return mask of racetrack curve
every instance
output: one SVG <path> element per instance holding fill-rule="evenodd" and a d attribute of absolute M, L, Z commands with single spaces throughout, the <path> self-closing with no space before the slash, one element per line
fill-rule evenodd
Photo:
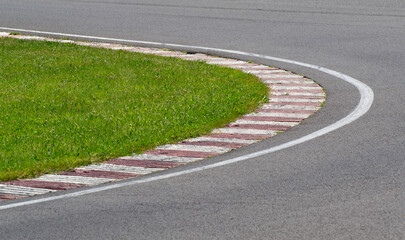
<path fill-rule="evenodd" d="M 405 23 L 404 3 L 400 1 L 353 1 L 337 4 L 330 0 L 322 2 L 278 1 L 257 1 L 253 3 L 242 1 L 173 1 L 169 4 L 162 1 L 56 1 L 44 0 L 35 3 L 25 0 L 14 1 L 5 0 L 0 9 L 1 26 L 117 38 L 164 42 L 238 50 L 306 62 L 336 70 L 358 79 L 371 87 L 375 94 L 374 104 L 366 115 L 351 124 L 311 141 L 283 150 L 238 163 L 169 179 L 130 186 L 83 196 L 6 210 L 0 212 L 0 232 L 9 238 L 67 238 L 214 239 L 232 238 L 241 239 L 341 238 L 370 239 L 404 239 L 404 182 L 405 130 L 403 105 L 405 85 L 403 78 Z M 304 67 L 272 60 L 248 59 L 288 69 L 308 76 L 320 83 L 328 94 L 327 102 L 322 110 L 299 126 L 283 134 L 249 147 L 184 168 L 198 167 L 262 150 L 285 143 L 321 129 L 348 115 L 358 104 L 360 96 L 354 87 L 329 75 Z"/>

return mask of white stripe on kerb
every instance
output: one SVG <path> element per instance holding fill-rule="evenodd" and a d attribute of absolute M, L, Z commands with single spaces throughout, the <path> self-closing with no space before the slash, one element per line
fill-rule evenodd
<path fill-rule="evenodd" d="M 272 109 L 289 110 L 311 110 L 315 111 L 319 109 L 320 109 L 320 107 L 310 106 L 304 106 L 286 105 L 275 105 L 267 104 L 262 106 L 263 109 Z"/>
<path fill-rule="evenodd" d="M 205 137 L 200 137 L 196 138 L 185 140 L 185 142 L 220 142 L 235 143 L 248 144 L 252 144 L 259 141 L 260 140 L 249 140 L 230 138 L 223 138 Z"/>
<path fill-rule="evenodd" d="M 46 39 L 45 37 L 31 36 L 16 36 L 14 37 L 18 39 L 29 40 L 38 40 L 42 41 Z"/>
<path fill-rule="evenodd" d="M 59 175 L 47 174 L 40 177 L 30 180 L 41 181 L 57 182 L 70 183 L 78 184 L 91 185 L 95 185 L 108 182 L 115 181 L 116 179 L 103 178 L 85 177 L 79 176 Z"/>
<path fill-rule="evenodd" d="M 282 113 L 264 112 L 259 112 L 255 113 L 251 113 L 244 116 L 251 116 L 268 117 L 278 117 L 295 118 L 307 118 L 312 114 L 302 114 L 286 113 Z"/>
<path fill-rule="evenodd" d="M 306 96 L 320 97 L 324 97 L 327 95 L 324 93 L 319 93 L 303 92 L 271 92 L 271 95 L 274 96 Z"/>
<path fill-rule="evenodd" d="M 246 134 L 251 135 L 249 134 L 256 135 L 274 135 L 275 133 L 275 131 L 267 130 L 247 129 L 237 128 L 220 128 L 212 131 L 212 133 L 217 133 L 236 134 Z"/>
<path fill-rule="evenodd" d="M 156 50 L 152 50 L 142 51 L 143 50 L 139 51 L 140 53 L 151 54 L 157 54 L 164 53 L 168 53 L 169 51 Z M 135 49 L 134 51 L 136 51 Z"/>
<path fill-rule="evenodd" d="M 316 83 L 310 80 L 297 80 L 299 81 L 295 80 L 264 80 L 263 82 L 267 84 L 312 84 L 317 85 Z"/>
<path fill-rule="evenodd" d="M 85 46 L 92 46 L 97 45 L 95 43 L 85 42 L 75 42 L 76 45 Z"/>
<path fill-rule="evenodd" d="M 289 98 L 284 98 L 281 96 L 276 96 L 278 97 L 273 97 L 269 100 L 275 102 L 289 102 L 306 103 L 321 103 L 325 101 L 324 99 L 307 99 Z"/>
<path fill-rule="evenodd" d="M 237 61 L 213 61 L 207 60 L 209 61 L 204 61 L 208 64 L 217 65 L 231 65 L 235 64 L 235 65 L 237 64 L 242 65 L 240 64 L 244 64 L 247 62 Z"/>
<path fill-rule="evenodd" d="M 257 75 L 265 74 L 269 74 L 269 76 L 273 76 L 271 74 L 279 73 L 283 73 L 287 71 L 283 70 L 275 70 L 270 69 L 266 70 L 241 70 L 244 72 Z"/>
<path fill-rule="evenodd" d="M 203 56 L 199 55 L 192 55 L 189 54 L 185 55 L 180 55 L 177 57 L 185 60 L 204 60 L 210 58 L 206 55 Z"/>
<path fill-rule="evenodd" d="M 249 69 L 263 69 L 263 68 L 267 69 L 271 69 L 271 67 L 263 65 L 255 65 L 251 64 L 253 65 L 245 65 L 229 66 L 229 67 L 237 69 L 242 69 L 240 70 Z"/>
<path fill-rule="evenodd" d="M 161 56 L 168 57 L 175 57 L 178 58 L 176 57 L 181 56 L 183 55 L 173 54 L 165 54 Z"/>
<path fill-rule="evenodd" d="M 4 194 L 19 195 L 31 196 L 48 193 L 50 192 L 54 192 L 57 190 L 47 189 L 37 188 L 21 186 L 11 185 L 0 184 L 0 194 Z"/>
<path fill-rule="evenodd" d="M 231 148 L 222 147 L 210 146 L 188 145 L 172 144 L 168 144 L 170 145 L 165 145 L 157 147 L 156 150 L 170 150 L 187 151 L 206 152 L 224 153 L 229 151 L 233 149 Z"/>
<path fill-rule="evenodd" d="M 64 43 L 76 43 L 74 41 L 70 40 L 60 40 L 57 42 Z"/>
<path fill-rule="evenodd" d="M 286 122 L 268 121 L 256 121 L 242 120 L 238 120 L 230 124 L 242 124 L 259 125 L 272 125 L 287 126 L 291 126 L 289 127 L 295 126 L 299 124 L 299 122 Z"/>
<path fill-rule="evenodd" d="M 197 161 L 204 159 L 202 158 L 182 157 L 170 156 L 166 155 L 152 154 L 133 154 L 135 155 L 121 157 L 118 159 L 125 159 L 144 160 L 163 161 L 177 162 L 181 163 L 185 163 Z"/>
<path fill-rule="evenodd" d="M 116 50 L 131 50 L 134 48 L 130 47 L 107 47 L 107 49 Z"/>
<path fill-rule="evenodd" d="M 91 165 L 78 168 L 76 169 L 87 170 L 110 171 L 113 172 L 121 172 L 126 173 L 139 174 L 143 175 L 158 171 L 165 170 L 165 168 L 150 168 L 131 166 L 122 165 L 108 164 L 93 164 L 95 165 Z"/>
<path fill-rule="evenodd" d="M 296 86 L 280 86 L 274 85 L 270 87 L 275 90 L 322 90 L 322 88 L 317 86 L 316 87 L 312 87 Z"/>
<path fill-rule="evenodd" d="M 216 61 L 221 62 L 219 61 L 224 62 L 223 58 L 212 57 L 207 55 L 195 55 L 194 59 L 198 61 L 205 61 L 203 62 L 212 61 L 210 62 Z M 194 56 L 190 55 L 188 55 L 192 57 Z"/>
<path fill-rule="evenodd" d="M 297 79 L 301 79 L 305 77 L 301 76 L 292 74 L 285 75 L 281 74 L 275 74 L 273 75 L 258 75 L 259 77 L 264 78 L 286 78 Z"/>

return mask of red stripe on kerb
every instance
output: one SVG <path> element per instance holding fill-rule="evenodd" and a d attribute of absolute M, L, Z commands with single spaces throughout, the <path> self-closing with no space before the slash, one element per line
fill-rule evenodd
<path fill-rule="evenodd" d="M 253 124 L 238 124 L 236 125 L 231 125 L 227 127 L 229 128 L 246 129 L 250 129 L 265 130 L 280 131 L 284 131 L 290 128 L 290 126 L 271 125 Z"/>
<path fill-rule="evenodd" d="M 0 194 L 0 201 L 10 200 L 19 199 L 26 197 L 27 196 L 18 195 L 4 194 Z"/>
<path fill-rule="evenodd" d="M 112 159 L 104 163 L 109 164 L 121 165 L 132 166 L 142 167 L 153 168 L 171 168 L 183 165 L 182 163 L 171 162 L 165 161 L 142 160 L 124 159 Z"/>
<path fill-rule="evenodd" d="M 309 106 L 320 107 L 321 105 L 321 103 L 317 102 L 319 103 L 313 102 L 281 102 L 283 101 L 277 102 L 278 101 L 274 102 L 266 103 L 269 105 L 286 105 L 303 106 Z"/>
<path fill-rule="evenodd" d="M 186 145 L 192 145 L 209 146 L 225 147 L 232 148 L 237 148 L 248 145 L 249 144 L 243 143 L 223 142 L 209 141 L 208 141 L 195 141 L 191 142 L 183 142 L 179 144 Z"/>
<path fill-rule="evenodd" d="M 58 190 L 67 190 L 85 186 L 87 185 L 81 184 L 57 182 L 37 181 L 35 180 L 14 180 L 16 181 L 12 181 L 3 183 L 3 184 L 21 186 L 27 187 L 40 188 Z"/>
<path fill-rule="evenodd" d="M 145 154 L 153 154 L 164 155 L 182 157 L 187 157 L 204 158 L 218 155 L 221 153 L 209 152 L 205 152 L 191 151 L 171 150 L 161 149 L 157 149 L 159 150 L 153 150 L 145 152 Z"/>
<path fill-rule="evenodd" d="M 234 134 L 221 133 L 217 134 L 213 134 L 206 137 L 221 138 L 231 138 L 249 140 L 261 140 L 269 138 L 273 136 L 274 135 L 270 135 L 252 134 Z"/>
<path fill-rule="evenodd" d="M 93 170 L 89 170 L 75 169 L 75 171 L 70 172 L 64 171 L 66 172 L 61 172 L 61 175 L 77 176 L 90 177 L 103 178 L 120 179 L 124 179 L 138 176 L 139 174 L 126 173 L 120 172 L 107 171 Z"/>
<path fill-rule="evenodd" d="M 316 112 L 317 111 L 309 110 L 304 110 L 286 109 L 258 109 L 260 110 L 256 110 L 256 112 L 260 112 L 275 113 L 285 113 L 302 114 L 312 114 Z"/>
<path fill-rule="evenodd" d="M 268 121 L 285 122 L 300 122 L 305 118 L 295 118 L 281 117 L 277 117 L 259 116 L 245 116 L 240 119 L 241 120 L 259 121 Z"/>

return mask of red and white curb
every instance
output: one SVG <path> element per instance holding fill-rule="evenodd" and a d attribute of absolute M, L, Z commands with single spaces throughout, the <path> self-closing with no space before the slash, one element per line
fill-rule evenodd
<path fill-rule="evenodd" d="M 4 200 L 15 199 L 63 190 L 95 185 L 135 177 L 201 160 L 205 158 L 219 155 L 273 136 L 298 124 L 313 114 L 322 107 L 326 96 L 324 90 L 312 80 L 302 76 L 280 69 L 243 61 L 211 56 L 203 54 L 189 54 L 181 52 L 169 51 L 153 48 L 135 47 L 116 44 L 62 40 L 42 37 L 19 35 L 10 35 L 4 32 L 0 32 L 0 37 L 10 37 L 20 39 L 51 41 L 120 50 L 180 58 L 186 60 L 203 61 L 207 63 L 237 69 L 255 75 L 271 88 L 269 103 L 265 103 L 253 113 L 248 114 L 222 128 L 213 130 L 210 135 L 185 140 L 175 144 L 164 145 L 143 153 L 109 160 L 103 163 L 76 168 L 72 171 L 64 171 L 57 174 L 47 174 L 37 178 L 11 181 L 0 183 L 0 201 Z"/>

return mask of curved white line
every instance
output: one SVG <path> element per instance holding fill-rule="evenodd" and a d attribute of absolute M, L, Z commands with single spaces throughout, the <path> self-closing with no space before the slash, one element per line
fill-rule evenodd
<path fill-rule="evenodd" d="M 185 48 L 200 51 L 215 51 L 221 53 L 236 54 L 242 56 L 252 57 L 288 63 L 313 69 L 323 72 L 341 79 L 353 85 L 358 89 L 361 98 L 355 109 L 348 115 L 342 119 L 326 127 L 305 136 L 274 147 L 259 151 L 249 154 L 200 167 L 156 176 L 147 177 L 140 179 L 135 179 L 130 181 L 92 188 L 92 189 L 78 191 L 73 193 L 69 193 L 57 196 L 43 198 L 16 203 L 9 204 L 0 206 L 0 210 L 2 210 L 44 202 L 73 197 L 122 187 L 131 185 L 160 180 L 182 175 L 222 166 L 250 159 L 291 147 L 319 137 L 342 127 L 356 120 L 366 113 L 370 108 L 373 102 L 374 94 L 371 88 L 360 81 L 349 76 L 333 70 L 314 65 L 291 60 L 251 53 L 222 49 L 204 47 L 162 43 L 154 42 L 137 41 L 121 39 L 87 36 L 82 35 L 58 33 L 38 31 L 0 27 L 0 29 L 8 31 L 13 31 L 51 35 L 78 38 L 83 38 L 107 41 L 116 41 L 137 44 L 145 44 L 150 46 L 172 48 Z"/>

